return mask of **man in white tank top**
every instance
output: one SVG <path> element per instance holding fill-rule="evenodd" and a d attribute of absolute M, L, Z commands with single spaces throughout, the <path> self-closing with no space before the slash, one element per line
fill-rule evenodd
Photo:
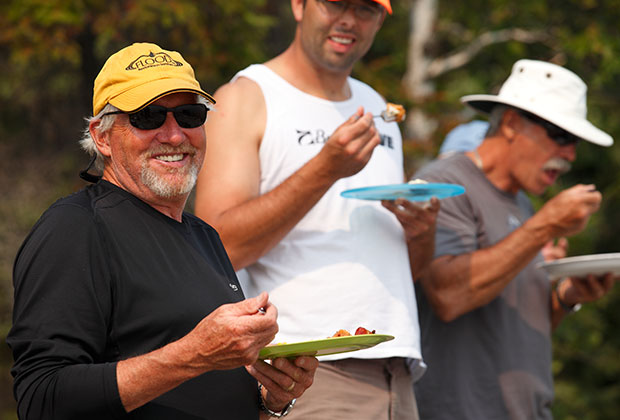
<path fill-rule="evenodd" d="M 413 282 L 426 268 L 433 254 L 435 221 L 440 203 L 435 199 L 425 208 L 403 199 L 383 203 L 342 198 L 339 194 L 346 189 L 404 182 L 402 142 L 397 124 L 372 118 L 387 106 L 379 94 L 367 85 L 350 77 L 353 65 L 368 51 L 387 14 L 391 13 L 390 0 L 290 0 L 297 27 L 294 40 L 286 51 L 264 64 L 247 67 L 216 92 L 218 110 L 210 115 L 207 127 L 208 150 L 197 187 L 195 213 L 217 229 L 236 270 L 240 270 L 243 292 L 250 297 L 266 290 L 279 311 L 278 322 L 280 329 L 275 341 L 289 343 L 329 337 L 341 328 L 353 332 L 359 325 L 396 338 L 364 351 L 324 356 L 313 383 L 288 416 L 294 419 L 418 419 L 412 383 L 423 371 L 417 310 Z M 297 389 L 281 390 L 296 396 Z"/>

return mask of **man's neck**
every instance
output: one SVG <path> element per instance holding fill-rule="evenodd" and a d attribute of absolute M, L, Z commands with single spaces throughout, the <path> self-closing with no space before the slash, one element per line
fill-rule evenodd
<path fill-rule="evenodd" d="M 190 193 L 184 194 L 177 197 L 169 198 L 161 198 L 156 195 L 146 187 L 142 185 L 124 185 L 108 171 L 104 170 L 103 179 L 128 192 L 166 216 L 175 220 L 178 222 L 182 222 L 182 215 Z"/>
<path fill-rule="evenodd" d="M 510 174 L 505 162 L 508 158 L 509 148 L 503 143 L 503 139 L 486 139 L 475 150 L 465 153 L 468 158 L 480 169 L 491 183 L 500 190 L 510 193 L 516 194 L 520 189 Z"/>
<path fill-rule="evenodd" d="M 265 65 L 298 89 L 313 96 L 332 101 L 343 101 L 351 98 L 351 93 L 349 85 L 347 81 L 351 71 L 331 71 L 318 66 L 314 63 L 308 57 L 297 44 L 293 43 L 288 49 L 278 56 L 265 63 Z"/>

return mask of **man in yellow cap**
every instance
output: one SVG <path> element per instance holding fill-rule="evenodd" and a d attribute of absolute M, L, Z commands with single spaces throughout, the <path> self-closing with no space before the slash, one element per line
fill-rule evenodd
<path fill-rule="evenodd" d="M 217 233 L 208 225 L 182 210 L 204 159 L 206 114 L 216 101 L 200 87 L 191 67 L 178 52 L 164 50 L 154 44 L 140 43 L 126 47 L 109 58 L 94 83 L 93 116 L 81 144 L 96 160 L 101 177 L 83 171 L 82 176 L 96 182 L 75 194 L 58 201 L 46 211 L 23 244 L 16 258 L 14 276 L 15 290 L 14 323 L 7 340 L 14 354 L 14 387 L 20 419 L 234 419 L 266 419 L 268 414 L 285 415 L 311 382 L 318 362 L 315 358 L 277 359 L 270 364 L 257 360 L 260 349 L 272 341 L 277 331 L 277 311 L 266 293 L 246 300 Z"/>
<path fill-rule="evenodd" d="M 386 101 L 368 85 L 350 77 L 353 66 L 369 49 L 390 8 L 390 1 L 354 0 L 349 1 L 291 0 L 291 7 L 297 23 L 294 41 L 285 52 L 263 64 L 246 67 L 216 93 L 219 109 L 206 128 L 210 147 L 197 185 L 196 214 L 218 229 L 235 269 L 244 269 L 243 291 L 254 297 L 267 290 L 279 310 L 279 331 L 276 341 L 291 343 L 330 336 L 340 329 L 354 331 L 359 325 L 396 338 L 362 351 L 323 356 L 312 387 L 298 401 L 291 418 L 373 419 L 414 419 L 418 416 L 411 383 L 423 372 L 413 281 L 432 257 L 434 222 L 439 205 L 436 199 L 426 209 L 402 198 L 384 202 L 347 199 L 339 194 L 348 189 L 405 182 L 401 138 L 397 123 L 373 118 L 386 109 Z"/>

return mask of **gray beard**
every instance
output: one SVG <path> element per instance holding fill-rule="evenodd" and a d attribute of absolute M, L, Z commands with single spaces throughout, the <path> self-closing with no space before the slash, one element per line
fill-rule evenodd
<path fill-rule="evenodd" d="M 144 166 L 142 167 L 141 174 L 141 180 L 145 186 L 150 189 L 153 193 L 162 198 L 171 198 L 190 193 L 196 182 L 199 170 L 198 164 L 192 164 L 183 182 L 179 184 L 172 184 L 167 182 L 164 177 L 159 177 L 157 173 Z"/>

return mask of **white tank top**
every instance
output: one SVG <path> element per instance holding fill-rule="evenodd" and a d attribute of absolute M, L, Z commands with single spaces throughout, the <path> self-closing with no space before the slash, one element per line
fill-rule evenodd
<path fill-rule="evenodd" d="M 323 357 L 322 361 L 349 357 L 368 358 L 404 357 L 421 359 L 417 310 L 406 244 L 402 228 L 394 215 L 382 207 L 379 202 L 343 198 L 339 194 L 346 189 L 403 182 L 402 140 L 397 124 L 374 119 L 382 139 L 366 167 L 356 175 L 337 181 L 321 199 L 280 243 L 240 275 L 244 292 L 249 298 L 267 290 L 278 311 L 279 332 L 275 341 L 288 343 L 329 337 L 342 328 L 353 333 L 358 326 L 395 336 L 394 340 L 361 351 Z M 272 190 L 319 152 L 329 135 L 361 106 L 377 116 L 385 107 L 385 101 L 370 86 L 351 78 L 347 79 L 352 93 L 351 99 L 340 102 L 331 102 L 300 91 L 264 65 L 253 65 L 237 73 L 233 79 L 245 77 L 256 82 L 262 90 L 266 104 L 267 121 L 259 152 L 261 173 L 260 194 Z"/>

